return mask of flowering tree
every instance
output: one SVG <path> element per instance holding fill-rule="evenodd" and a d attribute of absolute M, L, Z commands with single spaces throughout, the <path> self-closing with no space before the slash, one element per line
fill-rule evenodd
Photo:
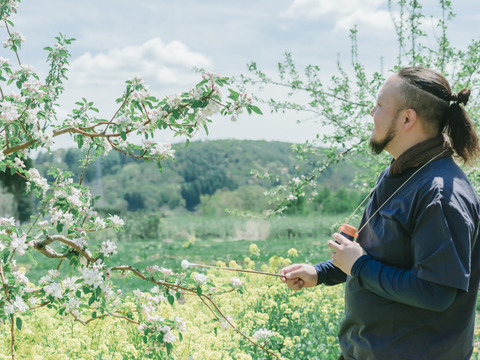
<path fill-rule="evenodd" d="M 85 168 L 99 155 L 114 151 L 139 159 L 156 161 L 160 169 L 163 160 L 175 158 L 170 144 L 156 142 L 156 134 L 161 131 L 171 131 L 176 136 L 183 136 L 189 141 L 201 127 L 207 130 L 211 115 L 220 114 L 234 118 L 245 109 L 249 113 L 261 113 L 248 96 L 229 89 L 227 99 L 222 98 L 221 88 L 229 85 L 229 79 L 213 73 L 204 73 L 200 82 L 187 92 L 159 99 L 149 93 L 143 79 L 137 78 L 128 80 L 123 94 L 117 99 L 118 109 L 110 119 L 98 119 L 93 102 L 83 99 L 75 104 L 79 105 L 64 120 L 57 117 L 58 107 L 56 103 L 63 93 L 70 55 L 67 47 L 74 40 L 60 34 L 53 47 L 46 47 L 49 71 L 43 82 L 32 66 L 21 63 L 19 52 L 25 39 L 20 32 L 11 30 L 14 26 L 10 16 L 16 13 L 20 1 L 8 0 L 1 2 L 0 11 L 1 22 L 8 36 L 3 46 L 11 51 L 15 64 L 0 57 L 0 171 L 20 176 L 27 182 L 27 192 L 33 192 L 39 199 L 38 211 L 28 223 L 21 224 L 13 218 L 0 218 L 0 320 L 11 325 L 11 356 L 15 359 L 15 329 L 22 329 L 22 320 L 38 308 L 49 307 L 84 324 L 109 316 L 121 318 L 136 324 L 152 354 L 160 358 L 169 358 L 175 353 L 173 344 L 182 338 L 186 323 L 174 314 L 169 318 L 161 317 L 156 308 L 162 302 L 173 304 L 183 294 L 191 294 L 199 297 L 215 318 L 240 332 L 228 317 L 224 315 L 212 299 L 212 295 L 235 289 L 243 285 L 237 277 L 225 288 L 215 286 L 206 275 L 198 274 L 192 278 L 155 265 L 140 271 L 128 265 L 115 265 L 116 244 L 108 239 L 98 249 L 90 248 L 89 234 L 112 228 L 119 232 L 124 224 L 123 220 L 115 215 L 104 218 L 94 210 L 95 199 L 83 184 L 83 177 L 74 181 L 72 174 L 53 167 L 47 172 L 54 181 L 49 181 L 34 168 L 27 168 L 24 161 L 32 150 L 49 149 L 57 137 L 68 136 L 82 149 L 86 150 Z M 139 292 L 135 293 L 137 309 L 125 309 L 123 303 L 124 293 L 112 285 L 111 278 L 117 273 L 131 273 L 154 286 L 149 295 Z M 17 270 L 17 259 L 35 252 L 40 253 L 49 258 L 58 259 L 58 265 L 50 270 L 35 284 L 30 282 L 27 274 Z M 266 334 L 244 337 L 253 344 L 264 349 L 256 340 L 264 340 Z"/>
<path fill-rule="evenodd" d="M 240 82 L 251 88 L 275 88 L 278 94 L 284 92 L 287 96 L 285 101 L 261 97 L 262 92 L 256 91 L 260 96 L 254 100 L 269 106 L 272 112 L 286 112 L 293 111 L 299 114 L 299 121 L 306 119 L 315 120 L 323 132 L 304 144 L 298 144 L 293 147 L 301 160 L 314 164 L 313 169 L 310 173 L 300 173 L 286 184 L 270 190 L 272 209 L 268 212 L 269 216 L 282 212 L 303 198 L 315 198 L 318 194 L 316 181 L 327 168 L 354 153 L 365 157 L 370 155 L 368 144 L 373 124 L 369 115 L 379 90 L 386 78 L 383 69 L 371 73 L 360 60 L 357 39 L 358 32 L 355 27 L 350 33 L 351 43 L 351 63 L 346 66 L 338 60 L 336 74 L 324 74 L 319 66 L 309 64 L 303 72 L 299 71 L 291 54 L 287 53 L 284 60 L 278 63 L 278 76 L 272 76 L 259 69 L 255 61 L 248 65 L 249 72 L 241 77 Z M 423 11 L 421 1 L 389 0 L 388 2 L 397 38 L 398 52 L 395 63 L 390 65 L 389 72 L 395 72 L 402 67 L 412 65 L 432 67 L 443 73 L 449 81 L 454 92 L 458 92 L 464 88 L 471 88 L 472 94 L 467 109 L 473 121 L 478 124 L 480 104 L 479 90 L 480 86 L 480 38 L 473 39 L 465 49 L 455 48 L 448 36 L 448 24 L 455 19 L 452 1 L 438 0 L 438 13 L 427 17 Z M 369 188 L 375 183 L 379 170 L 385 166 L 390 159 L 386 154 L 365 162 L 365 171 L 360 182 L 362 188 Z M 469 168 L 468 173 L 477 190 L 480 190 L 479 172 L 477 168 Z M 255 176 L 276 179 L 277 175 L 257 172 Z M 319 153 L 323 154 L 319 161 Z M 425 30 L 432 28 L 432 32 Z M 427 25 L 429 19 L 432 23 Z"/>

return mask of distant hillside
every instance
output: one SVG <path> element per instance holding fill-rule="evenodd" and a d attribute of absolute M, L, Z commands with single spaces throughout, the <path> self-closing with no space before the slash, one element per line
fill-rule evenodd
<path fill-rule="evenodd" d="M 140 210 L 154 211 L 164 207 L 172 208 L 184 207 L 192 211 L 199 205 L 202 196 L 211 195 L 220 190 L 227 192 L 254 185 L 259 193 L 264 189 L 283 183 L 298 175 L 298 169 L 311 170 L 312 165 L 300 162 L 288 143 L 260 141 L 217 140 L 219 141 L 191 142 L 187 148 L 182 144 L 174 145 L 177 161 L 163 161 L 163 173 L 158 170 L 156 163 L 145 163 L 112 151 L 106 156 L 101 156 L 87 168 L 84 182 L 90 186 L 94 195 L 100 195 L 99 208 L 112 213 Z M 80 150 L 72 148 L 58 150 L 50 154 L 41 152 L 35 161 L 35 166 L 41 171 L 46 171 L 51 165 L 73 172 L 76 180 L 83 176 L 83 169 L 80 165 L 85 156 Z M 353 161 L 344 164 L 338 164 L 327 170 L 319 181 L 323 187 L 335 190 L 342 186 L 347 187 L 351 185 L 355 171 L 352 171 Z M 268 181 L 254 178 L 249 172 L 253 169 L 278 175 L 278 179 L 273 183 Z"/>

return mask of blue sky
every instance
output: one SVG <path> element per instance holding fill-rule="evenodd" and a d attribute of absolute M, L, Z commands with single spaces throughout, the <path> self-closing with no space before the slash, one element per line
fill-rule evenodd
<path fill-rule="evenodd" d="M 246 72 L 247 63 L 254 61 L 262 68 L 273 75 L 285 52 L 291 52 L 300 69 L 309 64 L 319 65 L 327 79 L 334 75 L 337 58 L 348 64 L 350 57 L 349 29 L 356 24 L 359 31 L 359 58 L 371 71 L 380 69 L 380 58 L 384 57 L 385 71 L 393 66 L 396 53 L 395 37 L 387 0 L 236 0 L 139 0 L 135 1 L 115 0 L 87 0 L 77 1 L 55 0 L 22 0 L 18 14 L 13 17 L 15 29 L 23 33 L 27 40 L 20 55 L 23 63 L 33 65 L 41 75 L 46 71 L 43 47 L 53 44 L 55 36 L 60 32 L 77 39 L 71 47 L 71 69 L 66 92 L 60 103 L 65 112 L 71 109 L 75 101 L 83 97 L 94 101 L 104 117 L 114 114 L 115 105 L 114 100 L 122 93 L 124 81 L 133 76 L 141 76 L 148 83 L 150 92 L 158 97 L 185 90 L 194 85 L 200 77 L 191 70 L 195 66 L 201 66 L 228 76 Z M 261 139 L 300 142 L 313 138 L 318 131 L 313 121 L 297 124 L 295 114 L 272 114 L 265 108 L 263 117 L 242 117 L 235 124 L 225 119 L 216 119 L 210 130 L 210 138 Z M 463 48 L 474 38 L 480 37 L 480 3 L 476 0 L 453 0 L 456 18 L 451 25 L 449 34 L 455 46 Z M 427 15 L 440 16 L 437 0 L 421 1 Z M 2 47 L 0 56 L 12 59 L 11 55 Z M 425 19 L 425 29 L 431 28 L 431 19 Z"/>

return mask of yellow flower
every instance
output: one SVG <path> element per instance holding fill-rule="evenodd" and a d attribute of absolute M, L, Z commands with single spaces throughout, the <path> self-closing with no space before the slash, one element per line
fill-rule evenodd
<path fill-rule="evenodd" d="M 257 245 L 255 244 L 251 244 L 249 247 L 250 253 L 255 256 L 259 256 L 260 255 L 260 251 Z"/>
<path fill-rule="evenodd" d="M 333 336 L 328 336 L 327 339 L 328 343 L 332 344 L 336 343 L 336 338 Z"/>
<path fill-rule="evenodd" d="M 289 257 L 297 257 L 298 255 L 298 251 L 294 248 L 290 248 L 292 249 L 289 249 L 287 254 L 288 254 Z"/>

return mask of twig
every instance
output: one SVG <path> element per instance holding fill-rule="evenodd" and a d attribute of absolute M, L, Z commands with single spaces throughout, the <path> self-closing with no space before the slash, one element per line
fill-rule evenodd
<path fill-rule="evenodd" d="M 253 270 L 245 269 L 240 269 L 225 267 L 220 267 L 211 265 L 197 264 L 193 263 L 189 263 L 190 266 L 203 267 L 207 268 L 211 268 L 223 270 L 234 271 L 239 272 L 252 273 L 270 276 L 280 277 L 284 278 L 285 276 L 280 274 L 267 272 Z"/>

